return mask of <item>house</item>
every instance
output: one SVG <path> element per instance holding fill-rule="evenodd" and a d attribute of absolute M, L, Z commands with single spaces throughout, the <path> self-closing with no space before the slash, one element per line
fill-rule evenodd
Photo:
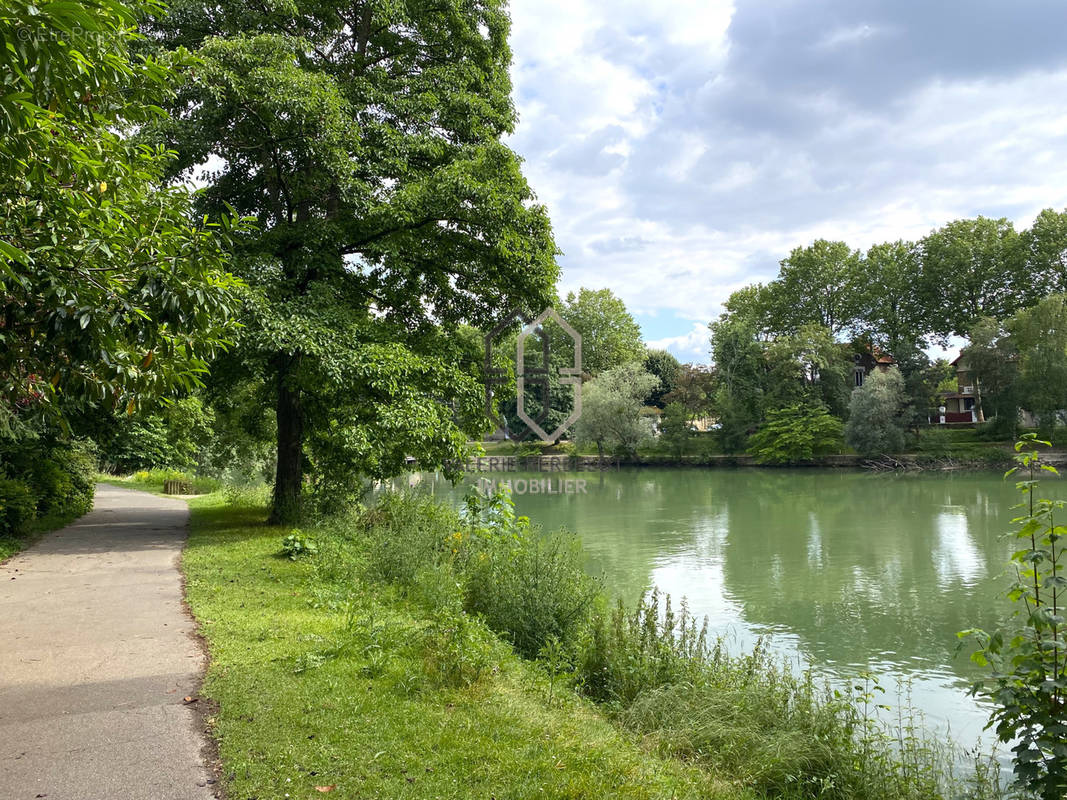
<path fill-rule="evenodd" d="M 897 363 L 893 357 L 876 348 L 872 349 L 854 353 L 853 358 L 853 387 L 858 388 L 863 386 L 867 376 L 871 374 L 876 370 L 885 372 Z"/>
<path fill-rule="evenodd" d="M 971 374 L 961 353 L 951 364 L 956 369 L 956 391 L 940 394 L 938 414 L 931 418 L 931 423 L 943 425 L 958 424 L 974 424 L 978 422 L 976 383 Z"/>

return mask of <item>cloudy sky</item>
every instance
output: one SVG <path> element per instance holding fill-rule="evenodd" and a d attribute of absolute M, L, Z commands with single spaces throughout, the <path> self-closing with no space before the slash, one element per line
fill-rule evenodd
<path fill-rule="evenodd" d="M 625 300 L 649 339 L 686 360 L 707 360 L 706 327 L 731 291 L 750 282 L 772 279 L 788 250 L 820 237 L 845 240 L 857 248 L 896 238 L 917 238 L 952 219 L 981 215 L 1006 217 L 1025 228 L 1041 208 L 1067 206 L 1067 3 L 1056 0 L 771 0 L 512 0 L 515 98 L 521 121 L 510 143 L 526 160 L 525 174 L 549 210 L 563 255 L 562 290 L 609 287 Z"/>

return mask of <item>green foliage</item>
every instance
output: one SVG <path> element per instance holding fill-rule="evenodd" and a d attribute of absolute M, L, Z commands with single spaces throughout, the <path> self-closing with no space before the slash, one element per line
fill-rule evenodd
<path fill-rule="evenodd" d="M 596 614 L 581 648 L 575 679 L 582 692 L 600 702 L 624 708 L 643 693 L 667 685 L 684 685 L 697 677 L 707 643 L 706 620 L 700 628 L 684 604 L 678 616 L 672 611 L 669 597 L 663 598 L 656 589 L 641 599 L 629 614 L 621 602 L 609 613 L 602 611 Z"/>
<path fill-rule="evenodd" d="M 743 450 L 749 434 L 756 429 L 763 416 L 765 364 L 761 345 L 756 340 L 756 329 L 743 320 L 724 318 L 710 324 L 712 357 L 716 365 L 714 398 L 712 404 L 721 424 L 720 435 L 724 452 L 733 453 Z"/>
<path fill-rule="evenodd" d="M 1046 800 L 1058 800 L 1067 790 L 1067 639 L 1065 632 L 1064 608 L 1067 597 L 1067 578 L 1063 574 L 1064 548 L 1062 542 L 1067 530 L 1062 523 L 1067 503 L 1038 498 L 1040 471 L 1059 475 L 1054 468 L 1041 462 L 1039 446 L 1051 446 L 1033 434 L 1025 434 L 1016 444 L 1016 466 L 1005 475 L 1021 472 L 1024 477 L 1015 484 L 1025 499 L 1018 507 L 1024 512 L 1012 521 L 1017 527 L 1013 534 L 1021 548 L 1011 555 L 1015 578 L 1007 595 L 1017 607 L 1014 617 L 1020 621 L 1012 629 L 990 633 L 980 630 L 961 631 L 960 638 L 974 637 L 979 645 L 971 659 L 990 668 L 991 675 L 974 683 L 971 693 L 984 695 L 994 706 L 990 722 L 1002 742 L 1011 744 L 1016 786 Z"/>
<path fill-rule="evenodd" d="M 836 417 L 845 417 L 852 385 L 852 364 L 846 347 L 835 341 L 830 330 L 819 323 L 802 323 L 795 332 L 779 336 L 764 348 L 764 357 L 767 371 L 763 378 L 766 407 L 777 408 L 795 404 L 824 404 Z"/>
<path fill-rule="evenodd" d="M 920 244 L 922 252 L 922 277 L 918 291 L 929 311 L 929 327 L 932 332 L 942 337 L 950 335 L 967 336 L 975 324 L 983 317 L 1005 318 L 1023 304 L 1030 291 L 1030 279 L 1018 234 L 1008 219 L 979 218 L 953 221 L 926 236 Z"/>
<path fill-rule="evenodd" d="M 101 465 L 106 471 L 122 474 L 148 469 L 165 469 L 188 470 L 201 465 L 207 458 L 214 434 L 214 413 L 196 396 L 179 399 L 165 405 L 157 414 L 115 415 L 110 431 L 98 434 L 98 441 L 102 440 L 100 454 Z"/>
<path fill-rule="evenodd" d="M 463 688 L 471 686 L 484 678 L 491 670 L 496 669 L 501 660 L 501 646 L 483 622 L 458 610 L 445 608 L 439 611 L 422 633 L 421 641 L 423 670 L 432 685 L 437 688 Z"/>
<path fill-rule="evenodd" d="M 931 362 L 927 355 L 919 351 L 912 351 L 910 355 L 906 355 L 898 360 L 898 365 L 905 382 L 906 403 L 902 417 L 902 422 L 906 427 L 916 431 L 928 424 L 932 416 L 936 415 L 943 394 L 956 392 L 955 370 L 944 358 Z"/>
<path fill-rule="evenodd" d="M 710 367 L 700 364 L 683 364 L 679 369 L 673 390 L 663 398 L 666 403 L 678 402 L 683 405 L 691 416 L 702 416 L 710 413 L 715 387 L 715 375 Z"/>
<path fill-rule="evenodd" d="M 759 463 L 772 464 L 794 463 L 810 459 L 814 456 L 835 450 L 841 445 L 842 425 L 838 419 L 830 415 L 825 407 L 813 405 L 794 405 L 768 412 L 766 422 L 749 440 L 749 451 Z"/>
<path fill-rule="evenodd" d="M 91 445 L 81 441 L 71 442 L 36 433 L 34 437 L 0 440 L 0 538 L 15 539 L 47 521 L 58 523 L 85 514 L 91 509 L 94 491 L 95 461 Z"/>
<path fill-rule="evenodd" d="M 260 233 L 243 237 L 238 270 L 253 289 L 233 355 L 218 362 L 212 379 L 222 391 L 229 381 L 254 379 L 268 388 L 277 423 L 274 520 L 298 519 L 307 470 L 314 477 L 314 490 L 340 506 L 349 487 L 401 473 L 412 455 L 426 468 L 460 460 L 467 437 L 484 429 L 480 388 L 464 360 L 465 343 L 446 334 L 463 322 L 487 330 L 505 308 L 540 308 L 552 302 L 558 270 L 549 219 L 522 175 L 518 158 L 500 141 L 515 125 L 509 76 L 508 17 L 500 2 L 425 4 L 272 4 L 251 20 L 244 0 L 226 0 L 212 7 L 181 1 L 170 15 L 156 14 L 146 23 L 153 43 L 167 54 L 191 49 L 200 61 L 170 105 L 175 116 L 151 132 L 180 151 L 175 173 L 216 155 L 224 166 L 209 176 L 199 204 L 204 211 L 234 208 L 257 217 Z"/>
<path fill-rule="evenodd" d="M 1018 423 L 1019 401 L 1017 380 L 1018 372 L 1018 354 L 1013 341 L 1006 335 L 1002 324 L 991 317 L 982 317 L 970 330 L 970 342 L 961 354 L 961 364 L 965 366 L 976 390 L 976 407 L 980 421 L 986 421 L 996 418 L 998 432 L 1005 437 L 1014 435 Z"/>
<path fill-rule="evenodd" d="M 1022 310 L 1007 321 L 1006 325 L 1014 348 L 1019 353 L 1017 390 L 1020 403 L 1037 417 L 1044 429 L 1050 430 L 1058 423 L 1067 422 L 1063 415 L 1067 413 L 1067 295 L 1051 295 L 1043 299 L 1031 308 Z"/>
<path fill-rule="evenodd" d="M 807 324 L 818 324 L 828 329 L 835 336 L 852 329 L 860 318 L 863 298 L 866 292 L 865 279 L 861 253 L 850 249 L 846 243 L 818 239 L 811 246 L 795 248 L 782 262 L 779 277 L 767 287 L 773 311 L 771 329 L 778 334 L 795 332 Z"/>
<path fill-rule="evenodd" d="M 574 641 L 582 629 L 593 601 L 600 591 L 599 585 L 584 572 L 580 548 L 574 536 L 562 533 L 538 536 L 525 527 L 497 530 L 497 537 L 468 564 L 466 586 L 466 609 L 481 618 L 515 647 L 516 651 L 527 658 L 534 658 L 551 640 Z"/>
<path fill-rule="evenodd" d="M 582 625 L 598 587 L 583 571 L 580 552 L 574 538 L 561 533 L 546 536 L 531 527 L 528 518 L 516 516 L 511 498 L 504 489 L 492 496 L 469 495 L 462 516 L 430 498 L 415 494 L 386 494 L 359 521 L 369 546 L 368 572 L 374 579 L 397 584 L 432 607 L 450 605 L 454 586 L 465 610 L 482 618 L 489 627 L 510 642 L 518 652 L 533 658 L 551 637 L 571 642 Z"/>
<path fill-rule="evenodd" d="M 930 334 L 930 302 L 922 293 L 916 290 L 915 279 L 922 271 L 922 251 L 916 243 L 899 241 L 874 245 L 868 251 L 863 262 L 863 306 L 859 327 L 871 344 L 894 357 L 900 363 L 904 362 L 913 351 L 921 349 Z"/>
<path fill-rule="evenodd" d="M 876 370 L 869 375 L 863 385 L 853 391 L 849 408 L 849 418 L 844 431 L 846 444 L 866 456 L 902 452 L 904 445 L 904 407 L 906 399 L 904 380 L 896 366 L 886 370 Z"/>
<path fill-rule="evenodd" d="M 692 429 L 687 410 L 681 403 L 673 402 L 665 407 L 661 417 L 660 428 L 660 438 L 667 446 L 675 457 L 680 457 L 685 450 L 687 442 L 692 433 Z"/>
<path fill-rule="evenodd" d="M 629 458 L 635 458 L 639 445 L 652 438 L 652 428 L 650 420 L 642 414 L 643 401 L 658 384 L 659 379 L 645 371 L 638 361 L 609 369 L 582 385 L 582 415 L 575 428 L 575 438 L 579 445 L 594 443 L 601 458 L 610 450 Z"/>
<path fill-rule="evenodd" d="M 1 478 L 0 483 L 0 537 L 11 537 L 24 533 L 28 525 L 36 516 L 36 497 L 30 486 L 24 481 L 15 479 Z"/>
<path fill-rule="evenodd" d="M 450 543 L 462 524 L 455 512 L 425 496 L 417 494 L 387 493 L 380 497 L 376 505 L 362 517 L 361 522 L 370 535 L 369 558 L 369 572 L 374 579 L 408 586 L 415 585 L 416 576 L 426 567 L 436 567 L 449 560 Z"/>
<path fill-rule="evenodd" d="M 1057 212 L 1052 209 L 1044 209 L 1036 217 L 1030 229 L 1021 234 L 1022 243 L 1026 253 L 1026 259 L 1032 287 L 1032 296 L 1040 297 L 1052 294 L 1067 294 L 1067 212 Z"/>
<path fill-rule="evenodd" d="M 644 365 L 645 371 L 657 377 L 660 382 L 658 387 L 652 391 L 646 399 L 645 404 L 663 409 L 667 403 L 665 397 L 674 391 L 677 386 L 679 376 L 683 369 L 681 364 L 672 354 L 665 350 L 649 350 L 645 358 Z"/>
<path fill-rule="evenodd" d="M 644 359 L 646 351 L 641 339 L 640 328 L 626 308 L 625 304 L 608 289 L 593 290 L 582 287 L 577 294 L 569 292 L 559 312 L 582 337 L 582 362 L 584 371 L 593 376 L 628 363 Z"/>
<path fill-rule="evenodd" d="M 198 385 L 207 360 L 227 343 L 233 330 L 231 314 L 238 302 L 239 282 L 225 271 L 232 235 L 243 230 L 228 211 L 195 219 L 190 215 L 191 193 L 185 186 L 164 185 L 163 174 L 174 155 L 131 136 L 159 114 L 158 101 L 172 92 L 172 73 L 185 57 L 155 59 L 131 55 L 137 15 L 159 8 L 154 2 L 35 3 L 15 0 L 0 8 L 0 28 L 11 33 L 0 55 L 4 87 L 0 101 L 0 191 L 5 209 L 0 218 L 0 355 L 0 432 L 19 432 L 41 416 L 66 426 L 70 413 L 91 408 L 103 414 L 119 408 L 132 411 L 145 401 Z"/>
<path fill-rule="evenodd" d="M 298 529 L 293 529 L 288 535 L 283 538 L 281 548 L 281 554 L 294 561 L 300 558 L 304 557 L 315 556 L 318 552 L 318 547 L 317 542 L 302 531 Z"/>

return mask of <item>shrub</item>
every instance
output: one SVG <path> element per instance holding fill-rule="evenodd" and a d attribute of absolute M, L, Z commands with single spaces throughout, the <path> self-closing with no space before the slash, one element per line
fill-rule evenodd
<path fill-rule="evenodd" d="M 300 530 L 296 529 L 283 538 L 281 551 L 282 555 L 286 556 L 294 561 L 302 557 L 311 556 L 318 553 L 318 546 L 315 540 L 307 536 Z"/>
<path fill-rule="evenodd" d="M 699 662 L 706 649 L 706 622 L 699 629 L 684 603 L 679 618 L 673 613 L 668 596 L 661 616 L 659 590 L 653 590 L 650 594 L 643 596 L 632 613 L 627 614 L 621 600 L 611 613 L 597 612 L 581 646 L 576 679 L 582 692 L 595 700 L 621 706 L 630 704 L 640 693 L 673 683 L 685 683 L 697 677 Z"/>
<path fill-rule="evenodd" d="M 435 687 L 460 688 L 470 686 L 497 667 L 501 656 L 499 644 L 483 623 L 457 610 L 453 609 L 434 615 L 432 623 L 423 630 L 421 640 L 423 671 Z"/>
<path fill-rule="evenodd" d="M 95 484 L 95 456 L 91 443 L 76 441 L 69 444 L 52 447 L 45 458 L 35 460 L 30 470 L 31 481 L 39 498 L 38 503 L 38 515 L 51 514 L 79 516 L 91 510 Z"/>
<path fill-rule="evenodd" d="M 37 499 L 28 484 L 22 480 L 0 478 L 0 536 L 15 536 L 24 532 L 27 526 L 35 517 L 36 513 Z"/>
<path fill-rule="evenodd" d="M 5 505 L 0 514 L 5 519 L 0 524 L 0 533 L 10 536 L 24 532 L 35 519 L 45 516 L 56 518 L 80 516 L 91 509 L 94 490 L 95 463 L 91 444 L 79 441 L 57 441 L 42 437 L 4 442 L 0 450 L 0 479 L 7 478 L 8 490 L 0 501 Z"/>
<path fill-rule="evenodd" d="M 502 635 L 523 657 L 534 658 L 552 637 L 562 643 L 576 643 L 587 619 L 593 601 L 600 593 L 600 585 L 585 572 L 577 538 L 561 532 L 546 537 L 531 526 L 527 517 L 516 516 L 513 503 L 505 488 L 488 497 L 473 493 L 468 496 L 464 514 L 465 530 L 455 535 L 452 553 L 464 577 L 465 606 L 469 612 L 481 615 L 491 629 Z"/>
<path fill-rule="evenodd" d="M 420 569 L 435 566 L 445 559 L 449 549 L 448 543 L 462 526 L 457 513 L 430 498 L 414 493 L 388 493 L 380 496 L 378 504 L 359 518 L 359 524 L 369 540 L 368 567 L 372 578 L 386 582 L 412 586 Z"/>
<path fill-rule="evenodd" d="M 759 463 L 780 464 L 793 463 L 810 459 L 815 455 L 830 452 L 840 446 L 842 431 L 841 421 L 830 415 L 825 407 L 800 404 L 767 412 L 767 422 L 749 438 L 749 450 Z"/>
<path fill-rule="evenodd" d="M 959 636 L 976 638 L 979 646 L 971 660 L 990 668 L 991 676 L 975 681 L 971 694 L 982 694 L 994 705 L 989 726 L 994 726 L 1000 742 L 1012 744 L 1014 772 L 1018 788 L 1044 800 L 1059 800 L 1067 790 L 1067 726 L 1064 713 L 1067 706 L 1067 641 L 1064 634 L 1064 615 L 1067 581 L 1062 574 L 1065 549 L 1062 541 L 1067 532 L 1061 522 L 1067 511 L 1067 502 L 1039 498 L 1039 472 L 1059 473 L 1041 461 L 1038 446 L 1052 446 L 1029 432 L 1016 443 L 1016 466 L 1007 473 L 1023 472 L 1015 486 L 1023 496 L 1020 515 L 1012 520 L 1019 548 L 1010 557 L 1016 577 L 1008 592 L 1020 621 L 1009 630 L 990 633 L 980 630 L 963 631 Z"/>
<path fill-rule="evenodd" d="M 510 642 L 521 655 L 533 659 L 552 636 L 563 642 L 575 642 L 586 620 L 593 600 L 599 592 L 599 584 L 585 573 L 577 539 L 561 532 L 544 538 L 525 530 L 516 538 L 508 538 L 492 544 L 472 559 L 465 582 L 467 610 L 482 617 L 490 627 Z"/>

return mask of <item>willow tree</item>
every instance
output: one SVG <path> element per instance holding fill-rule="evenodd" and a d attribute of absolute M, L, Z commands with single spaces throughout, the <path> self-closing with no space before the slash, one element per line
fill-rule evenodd
<path fill-rule="evenodd" d="M 181 170 L 207 164 L 206 211 L 231 206 L 258 219 L 260 233 L 242 242 L 239 271 L 257 294 L 247 313 L 234 372 L 263 378 L 271 390 L 277 421 L 277 467 L 272 518 L 280 522 L 298 514 L 305 470 L 310 462 L 316 479 L 341 485 L 358 475 L 382 477 L 402 470 L 405 455 L 440 464 L 457 455 L 465 437 L 460 425 L 478 406 L 476 381 L 459 367 L 449 335 L 461 322 L 487 328 L 495 315 L 517 306 L 536 309 L 550 301 L 558 271 L 549 221 L 521 174 L 517 157 L 500 141 L 517 119 L 510 99 L 508 17 L 500 0 L 442 0 L 436 3 L 355 0 L 349 3 L 279 0 L 252 7 L 242 0 L 206 4 L 184 0 L 147 24 L 147 33 L 162 49 L 188 48 L 200 61 L 171 109 L 172 121 L 159 134 L 181 154 Z"/>

